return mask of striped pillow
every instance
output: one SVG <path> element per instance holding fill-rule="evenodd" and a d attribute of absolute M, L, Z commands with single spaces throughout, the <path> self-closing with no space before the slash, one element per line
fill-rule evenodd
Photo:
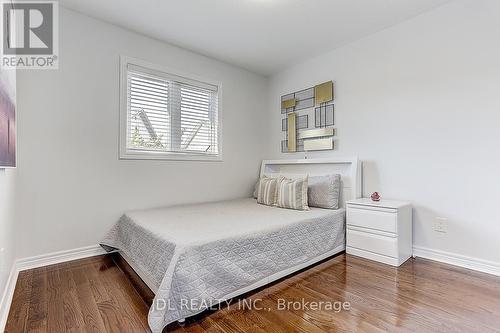
<path fill-rule="evenodd" d="M 283 208 L 287 208 L 299 210 L 309 210 L 308 203 L 308 197 L 307 193 L 308 185 L 308 177 L 307 175 L 302 178 L 296 179 L 292 179 L 286 178 L 282 176 L 278 179 L 277 187 L 277 193 L 276 206 Z"/>
<path fill-rule="evenodd" d="M 257 189 L 257 202 L 261 204 L 268 205 L 270 206 L 275 205 L 276 199 L 276 193 L 278 178 L 271 178 L 264 176 L 260 180 Z"/>

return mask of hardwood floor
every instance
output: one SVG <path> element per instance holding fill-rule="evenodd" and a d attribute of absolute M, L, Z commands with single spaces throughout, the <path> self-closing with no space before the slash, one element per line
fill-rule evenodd
<path fill-rule="evenodd" d="M 387 331 L 400 332 L 410 331 L 423 332 L 500 332 L 500 278 L 422 259 L 411 259 L 398 269 L 352 256 L 342 254 L 309 269 L 246 296 L 245 301 L 255 300 L 263 310 L 241 309 L 241 302 L 235 301 L 229 306 L 217 311 L 206 312 L 187 322 L 182 326 L 175 324 L 167 328 L 169 332 L 379 332 Z M 148 306 L 127 277 L 109 256 L 101 256 L 20 272 L 5 332 L 149 332 L 147 321 Z M 276 310 L 282 300 L 302 302 L 313 301 L 338 302 L 349 302 L 351 309 L 336 312 L 328 308 L 317 309 L 292 307 L 287 310 Z"/>

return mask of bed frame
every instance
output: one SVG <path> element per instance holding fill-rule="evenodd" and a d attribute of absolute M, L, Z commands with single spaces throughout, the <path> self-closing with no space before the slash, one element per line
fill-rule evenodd
<path fill-rule="evenodd" d="M 275 176 L 279 175 L 290 176 L 307 174 L 312 175 L 341 174 L 341 189 L 340 206 L 345 208 L 345 202 L 349 200 L 361 197 L 361 162 L 356 158 L 349 158 L 347 159 L 295 159 L 273 160 L 264 160 L 261 166 L 260 175 Z M 309 261 L 272 275 L 253 284 L 223 297 L 223 299 L 228 300 L 242 295 L 276 281 L 320 262 L 332 256 L 345 251 L 345 243 L 340 246 Z M 115 253 L 112 257 L 114 261 L 128 277 L 132 284 L 149 306 L 152 302 L 154 295 L 151 285 L 140 276 L 146 276 L 139 271 L 136 266 L 120 253 Z"/>

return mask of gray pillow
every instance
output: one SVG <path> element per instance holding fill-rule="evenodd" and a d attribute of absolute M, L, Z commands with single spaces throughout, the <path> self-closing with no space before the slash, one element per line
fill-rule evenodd
<path fill-rule="evenodd" d="M 333 175 L 317 176 L 309 176 L 308 195 L 308 203 L 310 207 L 315 207 L 331 209 L 339 209 L 340 185 L 340 174 L 331 174 Z"/>

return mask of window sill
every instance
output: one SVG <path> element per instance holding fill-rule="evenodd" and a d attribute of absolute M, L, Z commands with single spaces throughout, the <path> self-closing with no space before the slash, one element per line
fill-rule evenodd
<path fill-rule="evenodd" d="M 223 154 L 213 155 L 191 154 L 187 153 L 186 154 L 178 153 L 151 152 L 132 152 L 128 151 L 126 152 L 121 152 L 119 158 L 121 160 L 158 160 L 181 161 L 198 161 L 219 162 L 223 162 L 222 155 Z"/>

